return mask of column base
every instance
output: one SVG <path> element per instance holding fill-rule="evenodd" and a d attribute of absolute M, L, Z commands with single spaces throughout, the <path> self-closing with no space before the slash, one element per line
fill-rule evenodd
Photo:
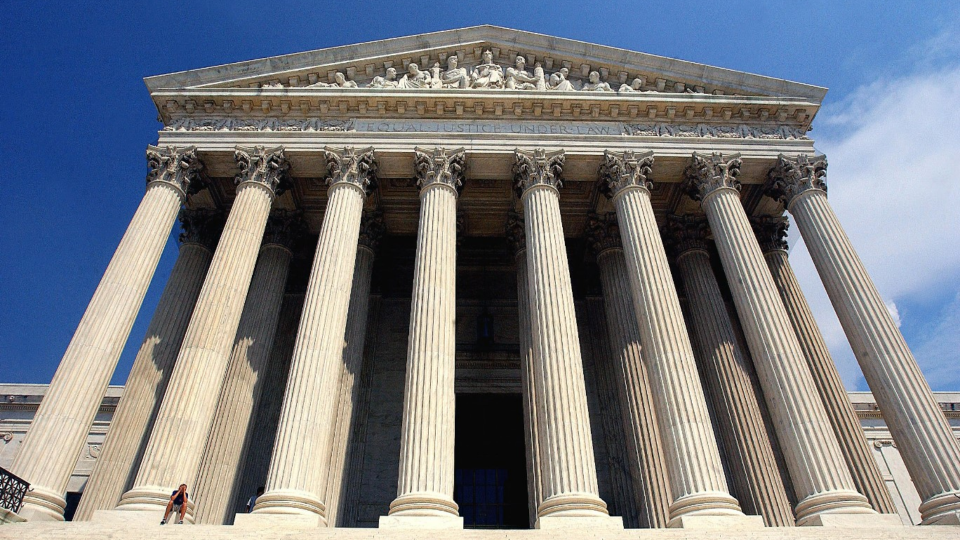
<path fill-rule="evenodd" d="M 319 515 L 291 513 L 287 514 L 258 512 L 254 513 L 236 514 L 233 527 L 246 529 L 267 530 L 299 530 L 319 528 L 326 526 L 325 522 Z"/>
<path fill-rule="evenodd" d="M 819 517 L 834 516 L 861 516 L 865 522 L 880 516 L 872 507 L 865 496 L 854 491 L 846 490 L 837 490 L 819 493 L 809 496 L 798 502 L 795 508 L 795 512 L 798 526 L 815 525 Z"/>
<path fill-rule="evenodd" d="M 818 514 L 803 521 L 802 524 L 798 519 L 798 525 L 804 526 L 815 527 L 845 528 L 852 529 L 875 528 L 892 528 L 904 526 L 899 515 L 893 514 Z"/>
<path fill-rule="evenodd" d="M 671 519 L 667 528 L 697 529 L 708 530 L 729 531 L 752 530 L 763 529 L 765 526 L 762 516 L 745 515 L 742 514 L 738 516 L 728 515 L 687 515 L 681 516 Z"/>
<path fill-rule="evenodd" d="M 691 517 L 695 516 L 702 517 L 729 518 L 734 519 L 745 517 L 737 500 L 727 492 L 713 491 L 705 491 L 695 493 L 678 498 L 669 507 L 670 520 L 667 526 L 674 527 L 673 523 L 684 517 Z"/>
<path fill-rule="evenodd" d="M 89 522 L 111 526 L 126 527 L 132 526 L 137 527 L 159 526 L 166 508 L 158 509 L 130 509 L 96 510 Z M 184 519 L 184 524 L 194 524 L 193 511 L 189 507 Z M 176 524 L 179 515 L 171 511 L 167 524 Z"/>
<path fill-rule="evenodd" d="M 611 531 L 624 529 L 623 521 L 621 517 L 617 516 L 592 516 L 588 517 L 578 516 L 555 516 L 549 515 L 538 518 L 535 525 L 536 529 L 548 530 L 571 529 L 585 529 Z"/>
<path fill-rule="evenodd" d="M 922 518 L 922 525 L 938 524 L 960 525 L 960 491 L 948 491 L 929 498 L 922 503 L 919 508 Z"/>
<path fill-rule="evenodd" d="M 4 508 L 0 507 L 0 525 L 26 522 L 26 519 L 11 511 Z"/>
<path fill-rule="evenodd" d="M 450 515 L 444 516 L 389 515 L 379 517 L 379 528 L 384 529 L 463 529 L 463 518 L 459 516 L 454 516 Z"/>
<path fill-rule="evenodd" d="M 31 488 L 24 497 L 22 506 L 20 511 L 16 514 L 26 521 L 64 521 L 64 511 L 66 506 L 66 502 L 62 495 L 39 486 Z"/>
<path fill-rule="evenodd" d="M 452 517 L 459 517 L 458 506 L 452 499 L 440 493 L 430 492 L 415 492 L 401 495 L 392 501 L 389 507 L 389 516 L 400 517 L 435 517 L 439 518 Z"/>
<path fill-rule="evenodd" d="M 596 495 L 591 493 L 563 493 L 546 498 L 538 507 L 538 518 L 551 517 L 564 517 L 605 518 L 609 517 L 605 502 Z"/>
<path fill-rule="evenodd" d="M 162 519 L 167 505 L 170 501 L 171 493 L 177 488 L 167 488 L 160 486 L 137 486 L 123 494 L 115 510 L 123 513 L 120 515 L 139 513 L 156 517 L 157 524 Z M 184 518 L 185 522 L 194 523 L 195 507 L 194 501 L 188 500 L 186 513 Z M 93 520 L 102 512 L 113 512 L 109 511 L 95 511 Z M 139 523 L 141 518 L 128 517 L 132 519 Z"/>
<path fill-rule="evenodd" d="M 324 503 L 314 494 L 297 490 L 271 490 L 258 497 L 252 515 L 310 516 L 319 519 L 321 527 L 326 526 L 325 515 L 326 511 Z"/>

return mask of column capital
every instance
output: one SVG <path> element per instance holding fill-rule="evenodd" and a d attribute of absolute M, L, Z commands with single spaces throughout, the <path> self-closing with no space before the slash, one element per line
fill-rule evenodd
<path fill-rule="evenodd" d="M 519 197 L 528 190 L 539 185 L 546 185 L 558 190 L 562 185 L 562 173 L 565 157 L 564 149 L 548 152 L 540 147 L 531 151 L 515 150 L 515 163 L 513 168 L 515 188 Z"/>
<path fill-rule="evenodd" d="M 594 213 L 590 213 L 587 218 L 586 233 L 588 244 L 592 250 L 595 257 L 599 258 L 602 253 L 611 249 L 622 249 L 622 244 L 620 230 L 616 214 L 614 213 L 608 213 L 601 215 Z"/>
<path fill-rule="evenodd" d="M 193 209 L 185 209 L 180 210 L 179 218 L 181 225 L 181 231 L 179 238 L 180 244 L 198 244 L 211 251 L 215 248 L 221 234 L 225 220 L 222 212 L 203 208 Z"/>
<path fill-rule="evenodd" d="M 526 250 L 526 241 L 524 219 L 522 215 L 512 211 L 508 216 L 505 230 L 507 239 L 515 256 L 517 256 Z"/>
<path fill-rule="evenodd" d="M 287 188 L 289 184 L 289 174 L 290 164 L 286 158 L 283 146 L 268 148 L 261 145 L 251 147 L 235 146 L 235 159 L 240 169 L 240 173 L 235 176 L 235 185 L 240 185 L 247 182 L 259 184 L 265 187 L 276 196 L 281 195 Z"/>
<path fill-rule="evenodd" d="M 360 188 L 366 196 L 376 187 L 376 179 L 377 163 L 374 148 L 370 147 L 359 149 L 352 147 L 334 148 L 325 146 L 324 151 L 327 170 L 329 175 L 326 181 L 329 186 L 339 183 L 348 183 Z"/>
<path fill-rule="evenodd" d="M 810 156 L 806 154 L 799 154 L 795 157 L 789 157 L 780 153 L 777 163 L 768 174 L 768 179 L 764 187 L 765 193 L 770 197 L 778 200 L 788 207 L 797 196 L 811 190 L 821 190 L 824 194 L 828 191 L 825 179 L 827 165 L 827 160 L 825 155 Z"/>
<path fill-rule="evenodd" d="M 653 183 L 649 178 L 652 171 L 652 166 L 654 162 L 653 151 L 642 152 L 638 154 L 632 151 L 616 152 L 604 150 L 604 160 L 599 169 L 601 191 L 611 199 L 626 189 L 633 187 L 639 187 L 651 191 Z"/>
<path fill-rule="evenodd" d="M 290 251 L 295 243 L 306 231 L 306 225 L 303 220 L 302 213 L 298 211 L 274 210 L 270 215 L 266 224 L 262 246 L 271 245 L 275 245 L 280 246 Z"/>
<path fill-rule="evenodd" d="M 669 215 L 666 228 L 674 254 L 678 258 L 691 251 L 699 251 L 708 252 L 708 240 L 711 234 L 708 222 L 705 216 L 693 215 Z"/>
<path fill-rule="evenodd" d="M 146 151 L 146 156 L 149 170 L 146 177 L 147 186 L 155 182 L 162 182 L 171 185 L 181 193 L 181 199 L 185 200 L 188 195 L 195 193 L 202 188 L 201 174 L 203 170 L 203 164 L 197 154 L 196 146 L 179 147 L 173 146 L 160 147 L 148 144 Z"/>
<path fill-rule="evenodd" d="M 724 155 L 720 153 L 713 153 L 709 155 L 696 153 L 692 155 L 690 163 L 684 172 L 683 188 L 691 198 L 697 201 L 702 201 L 711 194 L 722 188 L 734 189 L 739 192 L 741 185 L 737 178 L 740 171 L 741 161 L 739 153 Z"/>
<path fill-rule="evenodd" d="M 752 216 L 750 221 L 763 253 L 775 251 L 787 251 L 789 246 L 786 239 L 789 226 L 789 219 L 785 216 Z"/>
<path fill-rule="evenodd" d="M 386 229 L 382 211 L 377 210 L 364 212 L 361 219 L 359 237 L 359 245 L 373 252 L 377 250 L 380 241 Z"/>
<path fill-rule="evenodd" d="M 422 192 L 433 185 L 444 185 L 454 190 L 458 194 L 462 190 L 465 168 L 465 148 L 460 148 L 449 150 L 443 147 L 436 147 L 432 149 L 422 149 L 415 146 L 415 169 L 417 177 L 417 183 Z"/>

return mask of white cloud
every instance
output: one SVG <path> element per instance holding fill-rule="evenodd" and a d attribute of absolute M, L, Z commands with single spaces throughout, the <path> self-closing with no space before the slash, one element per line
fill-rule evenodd
<path fill-rule="evenodd" d="M 960 290 L 960 172 L 960 64 L 930 72 L 880 81 L 864 86 L 837 105 L 822 111 L 815 124 L 826 128 L 816 146 L 829 157 L 828 183 L 831 204 L 899 326 L 898 303 L 929 303 L 939 298 L 954 298 Z M 866 389 L 853 356 L 796 228 L 791 231 L 791 240 L 799 240 L 790 257 L 848 388 Z M 960 338 L 955 336 L 960 320 L 960 299 L 940 317 L 929 321 L 909 321 L 939 329 L 920 342 L 909 343 L 929 380 L 936 376 L 960 383 Z M 944 323 L 954 316 L 953 332 Z"/>

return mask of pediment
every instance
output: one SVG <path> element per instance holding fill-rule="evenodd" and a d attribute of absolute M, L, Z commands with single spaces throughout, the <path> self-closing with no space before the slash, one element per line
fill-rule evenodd
<path fill-rule="evenodd" d="M 417 90 L 445 91 L 515 91 L 548 92 L 565 95 L 574 92 L 637 94 L 703 94 L 776 98 L 800 98 L 819 105 L 826 92 L 824 88 L 722 68 L 534 33 L 492 26 L 473 27 L 316 50 L 150 77 L 144 80 L 152 93 L 167 90 L 286 89 L 317 93 L 373 90 L 385 92 Z M 517 57 L 523 57 L 526 63 L 522 71 L 517 69 Z M 396 71 L 395 80 L 389 73 Z"/>

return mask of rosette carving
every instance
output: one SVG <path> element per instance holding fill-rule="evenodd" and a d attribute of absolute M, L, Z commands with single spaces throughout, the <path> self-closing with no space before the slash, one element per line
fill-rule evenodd
<path fill-rule="evenodd" d="M 701 201 L 716 190 L 723 188 L 729 188 L 739 191 L 741 187 L 739 180 L 737 180 L 742 162 L 739 153 L 724 156 L 720 153 L 713 153 L 709 155 L 694 153 L 688 166 L 684 172 L 683 188 L 691 198 L 697 201 Z"/>
<path fill-rule="evenodd" d="M 515 149 L 515 163 L 513 168 L 515 188 L 519 197 L 525 191 L 536 185 L 548 185 L 557 189 L 562 188 L 562 172 L 565 158 L 565 154 L 563 150 L 548 152 L 539 147 L 531 152 Z"/>
<path fill-rule="evenodd" d="M 253 147 L 235 146 L 235 158 L 240 169 L 240 173 L 235 178 L 236 185 L 248 182 L 261 184 L 269 189 L 277 196 L 281 195 L 289 186 L 290 180 L 289 173 L 290 165 L 284 154 L 284 146 L 270 148 L 258 145 Z"/>
<path fill-rule="evenodd" d="M 171 146 L 162 147 L 147 145 L 146 156 L 149 169 L 145 180 L 148 185 L 154 182 L 165 182 L 172 185 L 182 192 L 184 196 L 195 193 L 203 187 L 201 176 L 203 169 L 203 162 L 198 158 L 196 146 L 181 147 Z"/>
<path fill-rule="evenodd" d="M 648 190 L 652 189 L 652 182 L 649 178 L 652 172 L 652 167 L 654 160 L 652 151 L 643 152 L 638 154 L 632 151 L 618 152 L 604 151 L 604 159 L 599 170 L 601 192 L 611 198 L 627 187 L 637 186 Z"/>
<path fill-rule="evenodd" d="M 376 174 L 377 166 L 375 153 L 373 147 L 368 147 L 358 150 L 353 147 L 336 148 L 325 147 L 324 152 L 328 174 L 327 184 L 331 185 L 342 182 L 353 184 L 362 189 L 368 195 L 376 186 Z"/>
<path fill-rule="evenodd" d="M 809 190 L 817 189 L 827 193 L 827 187 L 825 179 L 827 164 L 826 155 L 810 156 L 806 154 L 800 154 L 793 158 L 780 154 L 776 165 L 769 173 L 764 190 L 768 196 L 782 202 L 785 206 L 789 206 L 792 200 L 798 195 Z"/>
<path fill-rule="evenodd" d="M 462 188 L 465 169 L 465 152 L 464 148 L 449 150 L 442 147 L 437 147 L 431 150 L 415 148 L 415 164 L 418 186 L 422 189 L 434 184 L 443 184 L 451 187 L 459 193 Z"/>

